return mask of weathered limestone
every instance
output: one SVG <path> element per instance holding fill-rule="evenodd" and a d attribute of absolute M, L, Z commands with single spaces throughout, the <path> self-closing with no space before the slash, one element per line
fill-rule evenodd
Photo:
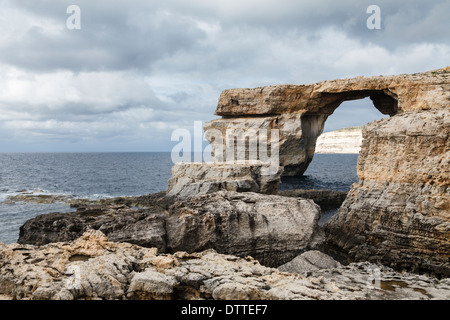
<path fill-rule="evenodd" d="M 222 139 L 212 138 L 206 135 L 211 145 L 213 159 L 220 162 L 219 155 L 228 161 L 230 157 L 237 160 L 239 155 L 236 151 L 233 158 L 227 151 L 227 144 L 234 143 L 232 139 L 236 139 L 235 145 L 240 145 L 245 146 L 245 141 L 256 137 L 263 136 L 267 139 L 267 146 L 259 145 L 259 150 L 266 149 L 269 154 L 272 150 L 271 135 L 272 130 L 278 130 L 278 148 L 279 156 L 277 160 L 283 169 L 283 175 L 295 175 L 305 171 L 314 154 L 314 148 L 309 148 L 310 145 L 314 146 L 315 140 L 322 130 L 323 117 L 319 117 L 317 122 L 316 117 L 305 117 L 302 121 L 301 114 L 282 114 L 284 115 L 261 117 L 255 117 L 241 116 L 237 118 L 224 118 L 206 122 L 204 128 L 205 132 L 213 130 L 220 132 Z M 227 140 L 227 130 L 232 138 Z M 302 122 L 304 127 L 308 127 L 308 130 L 302 130 Z"/>
<path fill-rule="evenodd" d="M 191 198 L 198 195 L 212 193 L 221 190 L 244 192 L 256 192 L 266 194 L 275 194 L 280 182 L 281 167 L 273 174 L 265 174 L 264 170 L 271 165 L 258 162 L 253 164 L 249 164 L 205 163 L 177 163 L 172 167 L 171 176 L 168 182 L 167 194 L 160 204 L 166 207 L 176 200 L 182 200 Z"/>
<path fill-rule="evenodd" d="M 387 268 L 378 265 L 381 281 L 372 285 L 373 265 L 358 264 L 314 271 L 307 277 L 279 271 L 275 269 L 262 266 L 251 258 L 240 258 L 229 255 L 218 254 L 212 250 L 189 254 L 185 252 L 177 252 L 173 254 L 158 254 L 156 249 L 142 247 L 126 243 L 110 242 L 100 231 L 90 231 L 75 241 L 54 243 L 38 247 L 30 245 L 12 244 L 8 246 L 0 243 L 0 297 L 7 299 L 27 300 L 120 299 L 214 299 L 222 300 L 276 299 L 346 299 L 447 299 L 450 292 L 450 283 L 447 279 L 439 280 L 417 275 L 396 273 Z"/>
<path fill-rule="evenodd" d="M 331 114 L 343 101 L 359 99 L 370 97 L 374 103 L 375 107 L 385 114 L 393 115 L 399 113 L 408 111 L 446 108 L 448 104 L 450 84 L 449 85 L 450 67 L 446 67 L 438 70 L 409 75 L 358 77 L 350 79 L 341 79 L 306 85 L 277 85 L 251 89 L 232 89 L 223 91 L 219 99 L 216 115 L 228 117 L 234 116 L 297 114 Z"/>
<path fill-rule="evenodd" d="M 443 276 L 450 276 L 450 108 L 425 111 L 410 112 L 374 122 L 364 127 L 364 139 L 358 162 L 358 171 L 359 183 L 353 185 L 344 203 L 335 216 L 325 225 L 328 235 L 329 244 L 344 252 L 348 252 L 353 259 L 379 262 L 400 269 L 431 272 Z"/>
<path fill-rule="evenodd" d="M 323 241 L 323 236 L 318 227 L 317 222 L 320 216 L 320 208 L 311 200 L 259 194 L 250 192 L 241 193 L 220 191 L 216 193 L 199 196 L 189 200 L 175 203 L 169 210 L 170 216 L 166 219 L 167 239 L 167 247 L 170 252 L 181 251 L 196 252 L 208 249 L 214 249 L 221 253 L 232 254 L 242 257 L 251 256 L 264 265 L 271 266 L 278 266 L 290 260 L 307 248 L 311 248 Z"/>
<path fill-rule="evenodd" d="M 344 101 L 370 97 L 377 109 L 392 117 L 367 125 L 364 132 L 364 141 L 358 164 L 359 184 L 354 185 L 337 216 L 327 224 L 328 243 L 339 251 L 349 253 L 352 259 L 378 261 L 397 268 L 421 271 L 427 271 L 446 276 L 450 275 L 449 186 L 450 149 L 449 144 L 450 66 L 442 69 L 410 75 L 367 77 L 326 81 L 309 85 L 280 85 L 251 89 L 233 89 L 222 92 L 216 111 L 223 118 L 206 123 L 205 129 L 213 128 L 223 132 L 252 127 L 278 129 L 280 133 L 280 164 L 284 169 L 283 175 L 298 175 L 303 173 L 312 159 L 317 138 L 322 131 L 325 120 Z M 219 147 L 212 142 L 214 153 Z"/>

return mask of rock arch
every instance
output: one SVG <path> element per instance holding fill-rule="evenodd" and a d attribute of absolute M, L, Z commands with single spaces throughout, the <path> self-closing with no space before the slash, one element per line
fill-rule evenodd
<path fill-rule="evenodd" d="M 251 89 L 239 89 L 222 92 L 216 114 L 223 117 L 206 123 L 205 130 L 213 129 L 221 131 L 224 137 L 227 130 L 280 129 L 280 165 L 283 169 L 283 176 L 289 176 L 302 175 L 313 158 L 317 137 L 322 133 L 326 119 L 344 102 L 369 97 L 380 112 L 391 116 L 398 113 L 398 102 L 396 94 L 387 89 L 383 90 L 378 89 L 346 90 L 339 92 L 316 92 L 309 86 L 297 86 L 288 85 Z M 214 154 L 226 152 L 223 145 L 216 144 L 214 140 L 210 140 Z"/>
<path fill-rule="evenodd" d="M 441 108 L 448 103 L 447 93 L 442 86 L 442 79 L 434 76 L 440 71 L 411 75 L 389 76 L 359 77 L 348 79 L 341 79 L 305 85 L 277 85 L 248 89 L 233 89 L 222 91 L 215 114 L 222 118 L 205 123 L 205 130 L 212 129 L 220 130 L 224 136 L 227 129 L 238 130 L 244 130 L 252 128 L 261 129 L 279 129 L 280 135 L 279 157 L 284 176 L 302 175 L 307 168 L 313 157 L 317 138 L 322 132 L 326 120 L 342 102 L 370 97 L 375 107 L 383 114 L 391 116 L 408 111 Z M 216 144 L 214 140 L 210 140 L 213 156 L 217 153 L 225 154 L 224 146 Z"/>

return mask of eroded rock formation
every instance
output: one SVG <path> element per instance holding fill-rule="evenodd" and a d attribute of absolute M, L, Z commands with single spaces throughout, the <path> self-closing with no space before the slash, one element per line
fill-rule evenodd
<path fill-rule="evenodd" d="M 432 272 L 439 275 L 450 276 L 450 108 L 424 111 L 414 111 L 373 122 L 364 128 L 364 140 L 357 167 L 359 183 L 353 185 L 344 203 L 332 220 L 326 224 L 329 244 L 349 254 L 353 259 L 375 261 L 401 269 Z"/>
<path fill-rule="evenodd" d="M 250 256 L 258 260 L 261 264 L 274 267 L 283 264 L 308 248 L 312 248 L 323 241 L 323 236 L 319 229 L 317 222 L 320 216 L 320 208 L 311 200 L 253 193 L 221 192 L 199 196 L 186 201 L 175 203 L 169 210 L 170 216 L 166 219 L 167 239 L 167 246 L 170 252 L 181 251 L 196 252 L 208 249 L 214 249 L 220 253 L 233 254 L 241 257 Z"/>
<path fill-rule="evenodd" d="M 264 174 L 264 170 L 269 165 L 260 163 L 248 164 L 206 163 L 175 163 L 172 168 L 171 173 L 171 177 L 168 182 L 167 193 L 164 198 L 160 202 L 161 205 L 166 206 L 176 200 L 185 200 L 199 195 L 213 193 L 221 190 L 241 192 L 256 192 L 266 194 L 272 194 L 276 193 L 280 182 L 281 168 L 270 174 Z"/>
<path fill-rule="evenodd" d="M 450 66 L 439 70 L 410 75 L 362 77 L 319 82 L 315 84 L 303 85 L 278 85 L 249 89 L 233 89 L 222 91 L 215 114 L 223 117 L 206 123 L 205 130 L 214 129 L 222 132 L 225 138 L 225 130 L 236 130 L 248 128 L 269 129 L 279 129 L 280 164 L 284 169 L 283 175 L 302 175 L 313 157 L 317 138 L 322 132 L 326 120 L 342 102 L 369 97 L 373 101 L 374 105 L 381 113 L 392 116 L 396 114 L 417 110 L 448 108 L 450 83 L 449 84 Z M 227 151 L 222 149 L 224 144 L 218 144 L 212 137 L 210 141 L 213 149 L 213 154 L 223 154 Z"/>

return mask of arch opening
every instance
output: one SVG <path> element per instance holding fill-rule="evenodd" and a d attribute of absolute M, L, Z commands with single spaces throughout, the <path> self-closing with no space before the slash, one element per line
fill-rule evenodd
<path fill-rule="evenodd" d="M 369 122 L 393 115 L 397 112 L 397 102 L 394 98 L 372 94 L 358 99 L 352 99 L 358 95 L 352 95 L 351 98 L 341 102 L 331 110 L 325 113 L 305 114 L 302 118 L 302 130 L 305 134 L 306 152 L 309 160 L 304 166 L 304 171 L 302 175 L 282 176 L 279 188 L 280 194 L 301 190 L 311 192 L 311 190 L 328 190 L 311 194 L 314 199 L 322 208 L 321 225 L 329 220 L 336 212 L 344 200 L 352 184 L 358 181 L 356 170 L 359 148 L 355 153 L 355 147 L 348 153 L 345 145 L 340 149 L 332 144 L 351 143 L 355 136 L 360 135 L 362 142 L 362 127 Z M 328 142 L 331 148 L 327 151 L 316 152 L 317 140 L 323 132 L 324 136 L 328 134 Z M 299 192 L 297 196 L 301 196 L 303 192 Z M 333 134 L 336 140 L 333 141 Z"/>

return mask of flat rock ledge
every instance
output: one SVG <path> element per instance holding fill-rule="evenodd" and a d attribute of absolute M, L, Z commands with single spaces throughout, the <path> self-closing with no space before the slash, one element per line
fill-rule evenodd
<path fill-rule="evenodd" d="M 54 243 L 40 246 L 14 244 L 8 245 L 0 244 L 0 297 L 5 299 L 44 300 L 102 299 L 106 300 L 119 299 L 147 300 L 176 299 L 212 299 L 223 300 L 280 299 L 284 300 L 297 299 L 409 299 L 447 299 L 450 295 L 450 279 L 439 280 L 418 275 L 394 272 L 388 268 L 359 263 L 314 271 L 308 276 L 283 272 L 273 268 L 264 267 L 251 257 L 241 258 L 231 255 L 219 254 L 212 250 L 189 254 L 185 252 L 177 252 L 173 254 L 158 254 L 156 248 L 147 248 L 127 243 L 112 242 L 99 230 L 90 230 L 74 241 Z"/>

